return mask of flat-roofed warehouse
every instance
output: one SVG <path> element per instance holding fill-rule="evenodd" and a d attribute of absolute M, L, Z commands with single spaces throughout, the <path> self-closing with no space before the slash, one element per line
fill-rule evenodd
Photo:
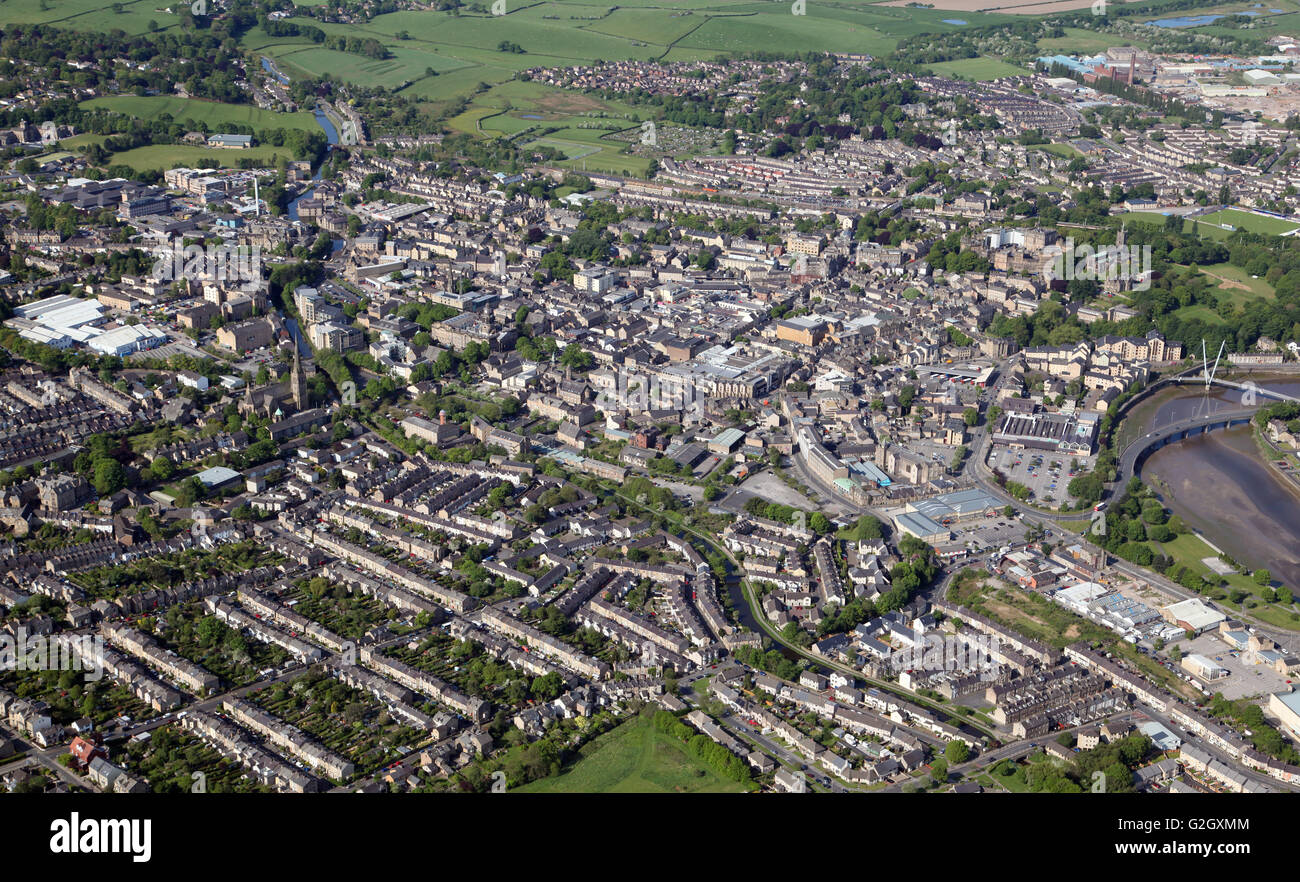
<path fill-rule="evenodd" d="M 983 387 L 987 386 L 995 374 L 997 369 L 995 365 L 988 365 L 972 363 L 962 364 L 940 364 L 918 365 L 915 369 L 919 375 L 946 379 L 954 383 Z"/>
<path fill-rule="evenodd" d="M 1005 415 L 993 436 L 993 440 L 1010 446 L 1086 454 L 1091 453 L 1096 424 L 1095 414 L 1084 414 L 1077 417 L 1071 415 L 1046 413 L 1010 414 Z"/>
<path fill-rule="evenodd" d="M 1165 620 L 1182 628 L 1197 634 L 1216 626 L 1226 620 L 1226 615 L 1210 607 L 1198 598 L 1190 598 L 1179 602 L 1163 607 L 1161 613 Z"/>
<path fill-rule="evenodd" d="M 900 531 L 929 543 L 942 542 L 948 540 L 951 535 L 948 529 L 928 516 L 917 512 L 905 512 L 894 517 L 895 525 Z"/>
<path fill-rule="evenodd" d="M 944 494 L 908 504 L 909 510 L 924 515 L 941 524 L 983 516 L 1002 507 L 998 499 L 980 489 L 971 489 Z"/>
<path fill-rule="evenodd" d="M 75 329 L 86 325 L 99 324 L 106 320 L 101 304 L 97 300 L 77 298 L 66 295 L 57 295 L 14 308 L 15 316 L 29 320 L 36 324 L 50 329 L 61 330 Z"/>
<path fill-rule="evenodd" d="M 1289 692 L 1271 694 L 1268 701 L 1269 708 L 1295 737 L 1300 737 L 1300 691 L 1293 690 Z"/>

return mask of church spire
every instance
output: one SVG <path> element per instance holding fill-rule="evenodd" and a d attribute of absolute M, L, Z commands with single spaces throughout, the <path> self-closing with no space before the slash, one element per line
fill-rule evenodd
<path fill-rule="evenodd" d="M 305 378 L 301 361 L 300 347 L 294 345 L 294 360 L 290 380 L 290 387 L 295 410 L 300 412 L 305 409 L 307 396 Z"/>

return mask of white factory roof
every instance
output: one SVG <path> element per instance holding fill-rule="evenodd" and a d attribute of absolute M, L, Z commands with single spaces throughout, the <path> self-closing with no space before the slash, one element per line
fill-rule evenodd
<path fill-rule="evenodd" d="M 103 318 L 103 307 L 95 300 L 85 300 L 41 315 L 36 321 L 47 327 L 64 329 L 71 328 L 76 328 L 99 321 Z"/>
<path fill-rule="evenodd" d="M 34 319 L 45 313 L 81 302 L 78 298 L 67 295 L 57 295 L 16 307 L 14 311 L 15 315 L 25 318 Z"/>
<path fill-rule="evenodd" d="M 138 325 L 133 327 L 128 325 L 111 330 L 97 336 L 88 343 L 89 347 L 97 351 L 115 354 L 124 347 L 130 347 L 139 348 L 146 347 L 155 341 L 162 342 L 168 339 L 166 334 L 157 330 Z"/>
<path fill-rule="evenodd" d="M 1185 622 L 1194 629 L 1199 631 L 1213 626 L 1227 618 L 1224 614 L 1207 606 L 1204 602 L 1196 598 L 1190 598 L 1163 608 L 1178 622 Z"/>

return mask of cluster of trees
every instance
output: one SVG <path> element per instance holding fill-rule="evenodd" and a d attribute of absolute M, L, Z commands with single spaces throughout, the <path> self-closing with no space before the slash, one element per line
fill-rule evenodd
<path fill-rule="evenodd" d="M 883 539 L 885 535 L 883 522 L 871 515 L 862 515 L 852 526 L 841 529 L 837 534 L 839 538 L 853 542 L 862 542 Z"/>
<path fill-rule="evenodd" d="M 1300 432 L 1300 404 L 1287 401 L 1278 401 L 1260 408 L 1255 415 L 1254 419 L 1257 425 L 1264 429 L 1270 421 L 1277 420 L 1284 421 L 1289 432 Z"/>
<path fill-rule="evenodd" d="M 961 249 L 962 232 L 955 231 L 944 238 L 936 240 L 926 258 L 932 267 L 945 270 L 951 273 L 966 273 L 970 272 L 985 273 L 990 269 L 991 265 L 988 259 L 975 252 Z"/>
<path fill-rule="evenodd" d="M 833 604 L 829 606 L 824 617 L 818 625 L 819 636 L 848 632 L 877 616 L 882 610 L 874 603 L 863 598 L 854 598 L 841 609 L 835 609 Z"/>
<path fill-rule="evenodd" d="M 132 35 L 118 29 L 95 32 L 67 30 L 46 25 L 7 24 L 0 40 L 0 57 L 31 62 L 44 68 L 43 80 L 99 90 L 114 81 L 123 93 L 146 94 L 150 89 L 159 94 L 171 94 L 174 84 L 183 83 L 192 96 L 245 104 L 249 94 L 238 86 L 242 56 L 236 43 L 227 42 L 219 29 L 201 30 L 183 28 Z M 148 62 L 147 69 L 131 68 L 116 61 Z M 70 62 L 94 62 L 96 67 L 82 70 L 72 66 Z M 33 122 L 45 121 L 39 108 Z"/>
<path fill-rule="evenodd" d="M 73 470 L 86 478 L 100 496 L 110 495 L 127 486 L 130 476 L 120 459 L 130 456 L 129 450 L 120 439 L 104 434 L 96 434 L 88 437 L 85 441 L 86 449 L 73 460 Z"/>
<path fill-rule="evenodd" d="M 917 219 L 898 217 L 883 217 L 877 212 L 869 212 L 858 217 L 854 235 L 858 241 L 869 241 L 888 246 L 896 246 L 920 233 L 920 223 Z M 882 174 L 889 175 L 894 173 L 893 164 L 887 161 L 882 165 Z"/>
<path fill-rule="evenodd" d="M 361 55 L 374 59 L 386 59 L 391 57 L 391 52 L 384 44 L 375 38 L 347 37 L 339 35 L 327 37 L 324 42 L 325 47 L 337 51 Z"/>
<path fill-rule="evenodd" d="M 1146 735 L 1131 735 L 1121 740 L 1078 753 L 1072 763 L 1062 765 L 1050 760 L 1025 764 L 1023 768 L 1025 782 L 1031 792 L 1064 793 L 1100 792 L 1115 793 L 1134 793 L 1133 772 L 1151 751 L 1151 741 Z M 1004 759 L 990 770 L 996 777 L 1011 777 L 1019 770 L 1016 764 Z M 1071 735 L 1063 735 L 1059 741 L 1068 746 L 1072 739 Z"/>
<path fill-rule="evenodd" d="M 689 753 L 721 775 L 737 782 L 749 782 L 752 777 L 751 768 L 748 763 L 702 733 L 697 733 L 668 711 L 660 710 L 655 712 L 654 724 L 657 731 L 673 736 L 683 743 Z"/>
<path fill-rule="evenodd" d="M 1173 563 L 1172 559 L 1163 555 L 1157 556 L 1146 543 L 1148 540 L 1162 543 L 1171 541 L 1179 535 L 1189 531 L 1178 516 L 1171 517 L 1151 490 L 1143 485 L 1139 478 L 1133 477 L 1129 482 L 1123 495 L 1110 506 L 1102 521 L 1096 521 L 1086 534 L 1090 540 L 1113 554 L 1143 566 L 1150 566 L 1164 573 Z M 1104 520 L 1104 534 L 1097 530 Z"/>
<path fill-rule="evenodd" d="M 260 26 L 272 37 L 291 37 L 302 36 L 316 43 L 323 43 L 326 38 L 325 32 L 319 28 L 311 25 L 300 24 L 287 20 L 274 20 L 264 17 L 259 22 Z"/>
<path fill-rule="evenodd" d="M 646 478 L 638 476 L 628 479 L 622 486 L 622 495 L 637 501 L 653 509 L 675 511 L 680 507 L 680 503 L 675 494 L 668 488 L 657 486 Z"/>
<path fill-rule="evenodd" d="M 1232 722 L 1239 731 L 1246 732 L 1256 750 L 1293 765 L 1300 765 L 1300 751 L 1285 741 L 1277 729 L 1265 719 L 1260 705 L 1245 700 L 1229 701 L 1220 693 L 1215 693 L 1212 697 L 1208 708 L 1212 716 Z"/>
<path fill-rule="evenodd" d="M 753 647 L 742 646 L 736 649 L 735 654 L 737 660 L 751 667 L 765 671 L 783 679 L 791 681 L 797 680 L 801 669 L 799 664 L 786 657 L 778 650 L 774 649 L 766 651 Z"/>
<path fill-rule="evenodd" d="M 50 206 L 45 203 L 37 193 L 30 193 L 25 201 L 27 226 L 32 229 L 42 231 L 57 230 L 63 238 L 68 238 L 75 234 L 79 217 L 76 208 L 69 204 Z"/>
<path fill-rule="evenodd" d="M 424 301 L 417 301 L 405 304 L 397 309 L 396 313 L 398 317 L 409 320 L 420 326 L 426 332 L 430 331 L 434 323 L 445 321 L 460 314 L 460 310 L 440 304 L 431 303 Z M 430 345 L 432 339 L 422 345 Z"/>
<path fill-rule="evenodd" d="M 500 758 L 498 769 L 505 774 L 508 786 L 515 787 L 558 774 L 567 750 L 557 743 L 557 739 L 570 737 L 557 727 L 553 732 L 533 742 L 513 748 Z M 493 784 L 493 778 L 480 764 L 466 767 L 458 784 L 462 789 L 474 792 L 488 792 Z M 496 735 L 510 731 L 504 723 Z M 507 712 L 503 709 L 497 716 L 507 717 Z M 493 730 L 498 730 L 494 722 Z"/>
<path fill-rule="evenodd" d="M 916 537 L 904 536 L 899 540 L 898 545 L 901 560 L 890 569 L 891 590 L 883 595 L 877 605 L 880 610 L 885 612 L 902 607 L 915 591 L 928 585 L 939 571 L 938 557 L 932 547 Z"/>
<path fill-rule="evenodd" d="M 832 531 L 833 526 L 828 518 L 820 511 L 811 514 L 792 506 L 776 503 L 769 503 L 759 497 L 753 497 L 744 504 L 744 510 L 752 516 L 780 522 L 791 525 L 799 525 L 801 521 L 806 528 L 819 535 L 826 535 Z"/>

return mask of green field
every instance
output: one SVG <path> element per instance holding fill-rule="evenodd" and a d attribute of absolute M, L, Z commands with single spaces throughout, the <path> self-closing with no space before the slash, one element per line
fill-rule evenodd
<path fill-rule="evenodd" d="M 1192 219 L 1184 220 L 1183 232 L 1192 232 L 1193 228 L 1198 235 L 1216 239 L 1226 239 L 1236 231 L 1225 229 L 1223 224 L 1242 230 L 1267 235 L 1280 235 L 1300 228 L 1299 223 L 1258 215 L 1235 209 L 1223 209 Z M 1155 212 L 1128 212 L 1121 216 L 1127 221 L 1150 225 L 1164 225 L 1165 216 Z"/>
<path fill-rule="evenodd" d="M 563 151 L 567 159 L 558 165 L 581 170 L 605 171 L 618 174 L 642 174 L 647 170 L 651 157 L 626 154 L 627 143 L 607 140 L 602 136 L 609 134 L 607 130 L 566 128 L 537 139 L 526 142 L 525 146 L 544 146 Z"/>
<path fill-rule="evenodd" d="M 274 166 L 279 155 L 292 162 L 296 158 L 290 150 L 267 145 L 258 145 L 246 150 L 214 149 L 193 146 L 168 144 L 145 146 L 115 154 L 110 162 L 124 164 L 138 170 L 157 170 L 161 171 L 180 166 L 195 167 L 205 160 L 210 160 L 223 167 L 235 168 L 240 159 L 255 159 L 260 166 Z"/>
<path fill-rule="evenodd" d="M 104 135 L 84 134 L 62 139 L 58 142 L 58 146 L 64 149 L 70 150 L 74 150 L 96 144 L 101 144 L 110 136 Z"/>
<path fill-rule="evenodd" d="M 788 0 L 676 0 L 635 0 L 617 5 L 599 0 L 508 0 L 505 16 L 464 11 L 403 10 L 352 23 L 310 21 L 327 35 L 376 39 L 387 47 L 392 57 L 380 59 L 325 48 L 304 37 L 273 37 L 255 25 L 240 38 L 244 50 L 271 58 L 291 78 L 327 76 L 360 86 L 389 88 L 417 102 L 420 110 L 436 117 L 466 98 L 470 108 L 449 121 L 452 128 L 482 137 L 518 137 L 516 143 L 545 145 L 566 153 L 569 168 L 643 173 L 651 157 L 629 155 L 627 145 L 600 139 L 576 121 L 590 115 L 629 116 L 653 114 L 650 108 L 631 109 L 579 95 L 595 107 L 558 107 L 554 90 L 518 91 L 517 73 L 535 67 L 568 67 L 603 60 L 691 61 L 768 49 L 888 54 L 904 39 L 930 33 L 951 33 L 991 24 L 1026 21 L 1025 15 L 882 6 L 875 0 L 840 0 L 809 3 L 803 13 L 794 16 Z M 122 3 L 122 13 L 112 13 L 108 0 L 0 0 L 0 22 L 44 22 L 88 30 L 120 28 L 132 34 L 146 31 L 150 19 L 160 28 L 174 27 L 177 19 L 144 0 Z M 135 106 L 130 112 L 143 117 L 165 113 L 205 122 L 211 129 L 237 120 L 233 110 L 193 109 L 172 98 L 145 99 L 113 98 L 120 108 Z M 1021 69 L 988 56 L 933 65 L 937 72 L 979 80 L 1021 73 Z M 558 120 L 565 130 L 528 139 L 529 127 L 552 128 Z M 518 44 L 524 52 L 502 51 L 506 42 Z M 1106 46 L 1117 39 L 1107 35 L 1092 35 Z M 272 117 L 265 125 L 299 124 Z M 944 22 L 954 17 L 969 23 L 964 26 Z M 296 0 L 302 5 L 316 5 L 316 0 Z"/>
<path fill-rule="evenodd" d="M 1068 143 L 1054 143 L 1037 145 L 1033 145 L 1027 148 L 1029 150 L 1039 150 L 1052 153 L 1058 156 L 1068 159 L 1072 159 L 1073 157 L 1083 155 L 1079 149 Z"/>
<path fill-rule="evenodd" d="M 252 105 L 240 105 L 175 97 L 114 96 L 89 100 L 81 103 L 83 109 L 102 109 L 147 120 L 154 120 L 166 114 L 179 122 L 202 123 L 211 131 L 221 131 L 223 126 L 235 124 L 251 127 L 255 130 L 279 128 L 293 128 L 311 131 L 320 130 L 311 112 L 281 113 L 265 110 Z"/>
<path fill-rule="evenodd" d="M 4 0 L 0 5 L 0 23 L 35 24 L 47 24 L 76 31 L 105 32 L 115 29 L 131 34 L 147 33 L 151 21 L 161 30 L 176 25 L 180 18 L 163 10 L 162 4 L 148 0 L 122 0 L 120 13 L 111 11 L 113 3 L 105 0 Z"/>
<path fill-rule="evenodd" d="M 994 80 L 1003 77 L 1022 75 L 1027 74 L 1027 70 L 996 59 L 981 57 L 927 65 L 938 75 L 978 81 Z"/>
<path fill-rule="evenodd" d="M 1185 566 L 1208 581 L 1215 582 L 1220 578 L 1225 579 L 1230 587 L 1239 589 L 1248 594 L 1262 598 L 1265 589 L 1256 583 L 1248 576 L 1239 572 L 1221 577 L 1202 561 L 1206 558 L 1218 558 L 1218 553 L 1195 534 L 1189 533 L 1177 536 L 1172 542 L 1160 543 L 1151 541 L 1146 543 L 1155 553 L 1163 553 L 1174 559 L 1176 566 Z M 1296 628 L 1294 623 L 1288 623 L 1282 627 Z M 1253 612 L 1257 615 L 1264 607 L 1257 607 Z"/>
<path fill-rule="evenodd" d="M 1263 216 L 1234 209 L 1224 209 L 1200 217 L 1198 220 L 1213 224 L 1222 224 L 1232 226 L 1239 230 L 1269 235 L 1278 235 L 1300 229 L 1300 224 L 1276 218 Z"/>
<path fill-rule="evenodd" d="M 723 778 L 688 755 L 679 741 L 655 729 L 652 715 L 643 715 L 627 721 L 582 748 L 577 763 L 559 775 L 530 783 L 513 791 L 523 793 L 676 793 L 698 792 L 732 793 L 745 791 L 740 784 Z"/>
<path fill-rule="evenodd" d="M 1238 306 L 1255 299 L 1272 297 L 1275 289 L 1264 278 L 1252 278 L 1251 274 L 1239 267 L 1224 263 L 1200 267 L 1200 271 L 1219 283 L 1219 288 Z"/>
<path fill-rule="evenodd" d="M 562 152 L 568 159 L 557 163 L 563 167 L 617 173 L 640 174 L 647 170 L 651 157 L 629 154 L 627 141 L 612 140 L 607 136 L 620 131 L 637 129 L 642 118 L 650 116 L 650 110 L 531 82 L 511 80 L 478 95 L 468 110 L 448 120 L 448 125 L 454 130 L 483 137 L 512 138 L 516 144 L 527 146 L 545 146 Z"/>
<path fill-rule="evenodd" d="M 1056 38 L 1046 37 L 1038 40 L 1037 44 L 1046 54 L 1075 54 L 1079 53 L 1090 54 L 1100 52 L 1114 45 L 1114 37 L 1080 28 L 1063 28 L 1065 36 Z M 1140 48 L 1146 48 L 1140 40 L 1130 37 L 1125 43 Z"/>
<path fill-rule="evenodd" d="M 601 60 L 711 60 L 723 53 L 747 53 L 763 47 L 796 47 L 802 51 L 830 51 L 887 54 L 903 38 L 923 33 L 961 30 L 942 21 L 954 13 L 931 9 L 896 9 L 858 0 L 808 5 L 806 15 L 792 16 L 789 3 L 746 0 L 686 0 L 669 5 L 653 0 L 614 5 L 586 0 L 551 0 L 530 5 L 511 1 L 504 16 L 412 10 L 389 13 L 355 24 L 312 22 L 327 34 L 377 38 L 389 48 L 394 57 L 380 60 L 324 49 L 303 38 L 272 38 L 256 26 L 243 36 L 243 45 L 272 57 L 288 75 L 328 75 L 360 85 L 400 89 L 404 94 L 438 103 L 473 93 L 480 84 L 495 85 L 509 82 L 518 71 L 534 67 L 565 67 Z M 952 63 L 975 78 L 990 78 L 1020 71 L 989 58 Z M 962 12 L 971 26 L 1024 19 L 1020 16 Z M 521 54 L 499 51 L 503 40 L 519 44 L 525 51 Z M 426 77 L 428 67 L 440 75 Z"/>

